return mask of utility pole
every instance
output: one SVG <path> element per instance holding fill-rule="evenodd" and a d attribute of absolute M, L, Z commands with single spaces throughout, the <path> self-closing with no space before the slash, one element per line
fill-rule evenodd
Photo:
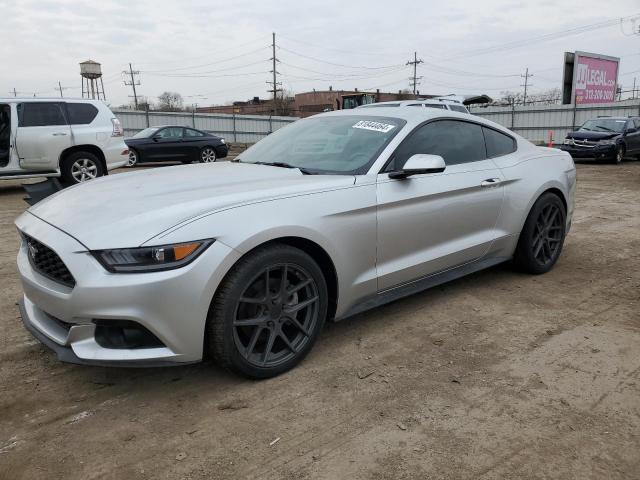
<path fill-rule="evenodd" d="M 408 65 L 412 65 L 413 67 L 413 75 L 411 83 L 410 83 L 413 89 L 413 94 L 415 98 L 416 92 L 416 88 L 418 83 L 417 70 L 417 65 L 421 63 L 424 63 L 422 59 L 418 60 L 417 57 L 417 52 L 414 52 L 414 57 L 413 61 L 409 61 L 405 64 Z M 420 79 L 423 77 L 419 77 Z"/>
<path fill-rule="evenodd" d="M 528 66 L 526 69 L 525 75 L 521 75 L 521 77 L 525 79 L 523 84 L 520 85 L 524 87 L 523 106 L 526 105 L 527 95 L 527 91 L 529 86 L 528 79 L 533 76 L 533 74 L 529 74 L 528 71 Z"/>
<path fill-rule="evenodd" d="M 635 99 L 636 95 L 636 77 L 634 77 L 633 87 L 632 94 L 632 99 Z"/>
<path fill-rule="evenodd" d="M 15 86 L 13 90 L 14 97 L 17 97 L 17 92 L 15 88 Z"/>
<path fill-rule="evenodd" d="M 277 75 L 280 72 L 277 72 L 276 65 L 278 61 L 276 54 L 276 46 L 275 31 L 272 34 L 272 70 L 269 72 L 273 74 L 271 83 L 270 81 L 265 82 L 272 85 L 272 89 L 268 92 L 272 92 L 273 98 L 273 105 L 272 112 L 277 114 L 276 108 L 277 102 L 277 92 L 282 90 L 278 88 L 278 85 L 281 85 L 281 82 L 277 82 Z"/>
<path fill-rule="evenodd" d="M 139 75 L 140 72 L 136 70 L 137 71 L 133 71 L 131 63 L 129 63 L 129 72 L 123 70 L 123 75 L 129 75 L 131 80 L 129 81 L 124 80 L 124 86 L 132 86 L 133 92 L 134 101 L 135 109 L 138 110 L 138 101 L 136 89 L 136 85 L 140 85 L 140 81 L 135 79 L 133 75 Z"/>
<path fill-rule="evenodd" d="M 62 89 L 61 83 L 62 82 L 58 81 L 58 85 L 60 94 L 60 97 L 63 98 L 63 87 Z"/>

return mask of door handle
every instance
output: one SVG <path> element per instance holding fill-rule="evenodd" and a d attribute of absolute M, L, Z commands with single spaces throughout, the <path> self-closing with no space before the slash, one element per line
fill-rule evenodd
<path fill-rule="evenodd" d="M 481 182 L 480 186 L 485 188 L 498 186 L 501 182 L 502 181 L 498 178 L 491 178 L 485 180 Z"/>
<path fill-rule="evenodd" d="M 65 136 L 68 134 L 64 132 L 56 132 L 58 133 L 53 133 L 52 136 Z"/>

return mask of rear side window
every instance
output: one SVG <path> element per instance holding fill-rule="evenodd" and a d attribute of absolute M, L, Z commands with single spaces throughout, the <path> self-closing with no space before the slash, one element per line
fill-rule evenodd
<path fill-rule="evenodd" d="M 489 158 L 505 155 L 512 153 L 516 150 L 516 142 L 512 137 L 489 128 L 482 127 L 485 139 L 487 154 Z"/>
<path fill-rule="evenodd" d="M 187 137 L 202 137 L 205 135 L 201 132 L 196 130 L 185 128 L 184 131 L 184 136 Z"/>
<path fill-rule="evenodd" d="M 481 126 L 473 123 L 453 120 L 441 120 L 426 124 L 411 134 L 400 146 L 396 152 L 394 159 L 386 171 L 400 170 L 413 154 L 432 154 L 442 156 L 447 165 L 453 165 L 472 162 L 486 159 L 486 152 L 484 139 Z"/>
<path fill-rule="evenodd" d="M 69 123 L 72 125 L 77 125 L 90 124 L 94 120 L 98 113 L 98 109 L 94 105 L 85 103 L 67 103 L 67 110 L 69 117 Z"/>
<path fill-rule="evenodd" d="M 19 127 L 26 127 L 51 126 L 64 125 L 68 125 L 60 103 L 44 102 L 40 103 L 32 102 L 18 104 Z"/>
<path fill-rule="evenodd" d="M 453 111 L 464 113 L 468 113 L 468 111 L 465 107 L 457 105 L 449 105 L 449 108 Z"/>
<path fill-rule="evenodd" d="M 446 109 L 446 106 L 442 104 L 425 104 L 425 107 L 432 108 L 442 109 Z"/>

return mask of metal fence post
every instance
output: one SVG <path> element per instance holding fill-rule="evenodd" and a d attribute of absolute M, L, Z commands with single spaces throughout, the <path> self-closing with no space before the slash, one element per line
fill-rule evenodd
<path fill-rule="evenodd" d="M 233 140 L 235 144 L 237 141 L 236 121 L 236 115 L 234 111 L 233 115 L 232 120 L 233 118 Z"/>
<path fill-rule="evenodd" d="M 145 103 L 145 108 L 146 126 L 147 128 L 150 127 L 149 112 L 149 104 L 147 103 Z"/>
<path fill-rule="evenodd" d="M 195 108 L 192 112 L 192 125 L 194 129 L 196 128 L 195 113 Z"/>
<path fill-rule="evenodd" d="M 515 99 L 513 99 L 512 102 L 511 107 L 512 105 L 511 118 L 511 129 L 512 131 L 515 125 Z"/>
<path fill-rule="evenodd" d="M 272 120 L 272 116 L 270 113 L 269 118 L 269 134 L 273 133 Z"/>

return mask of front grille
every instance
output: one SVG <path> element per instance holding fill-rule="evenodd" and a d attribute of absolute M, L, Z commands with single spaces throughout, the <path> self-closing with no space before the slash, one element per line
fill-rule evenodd
<path fill-rule="evenodd" d="M 74 278 L 60 257 L 51 249 L 28 235 L 24 235 L 27 246 L 27 253 L 32 266 L 36 270 L 41 274 L 57 282 L 72 288 L 74 287 L 76 283 Z"/>
<path fill-rule="evenodd" d="M 596 141 L 587 139 L 580 139 L 574 138 L 569 141 L 575 146 L 578 147 L 592 148 L 596 146 L 600 142 Z"/>

